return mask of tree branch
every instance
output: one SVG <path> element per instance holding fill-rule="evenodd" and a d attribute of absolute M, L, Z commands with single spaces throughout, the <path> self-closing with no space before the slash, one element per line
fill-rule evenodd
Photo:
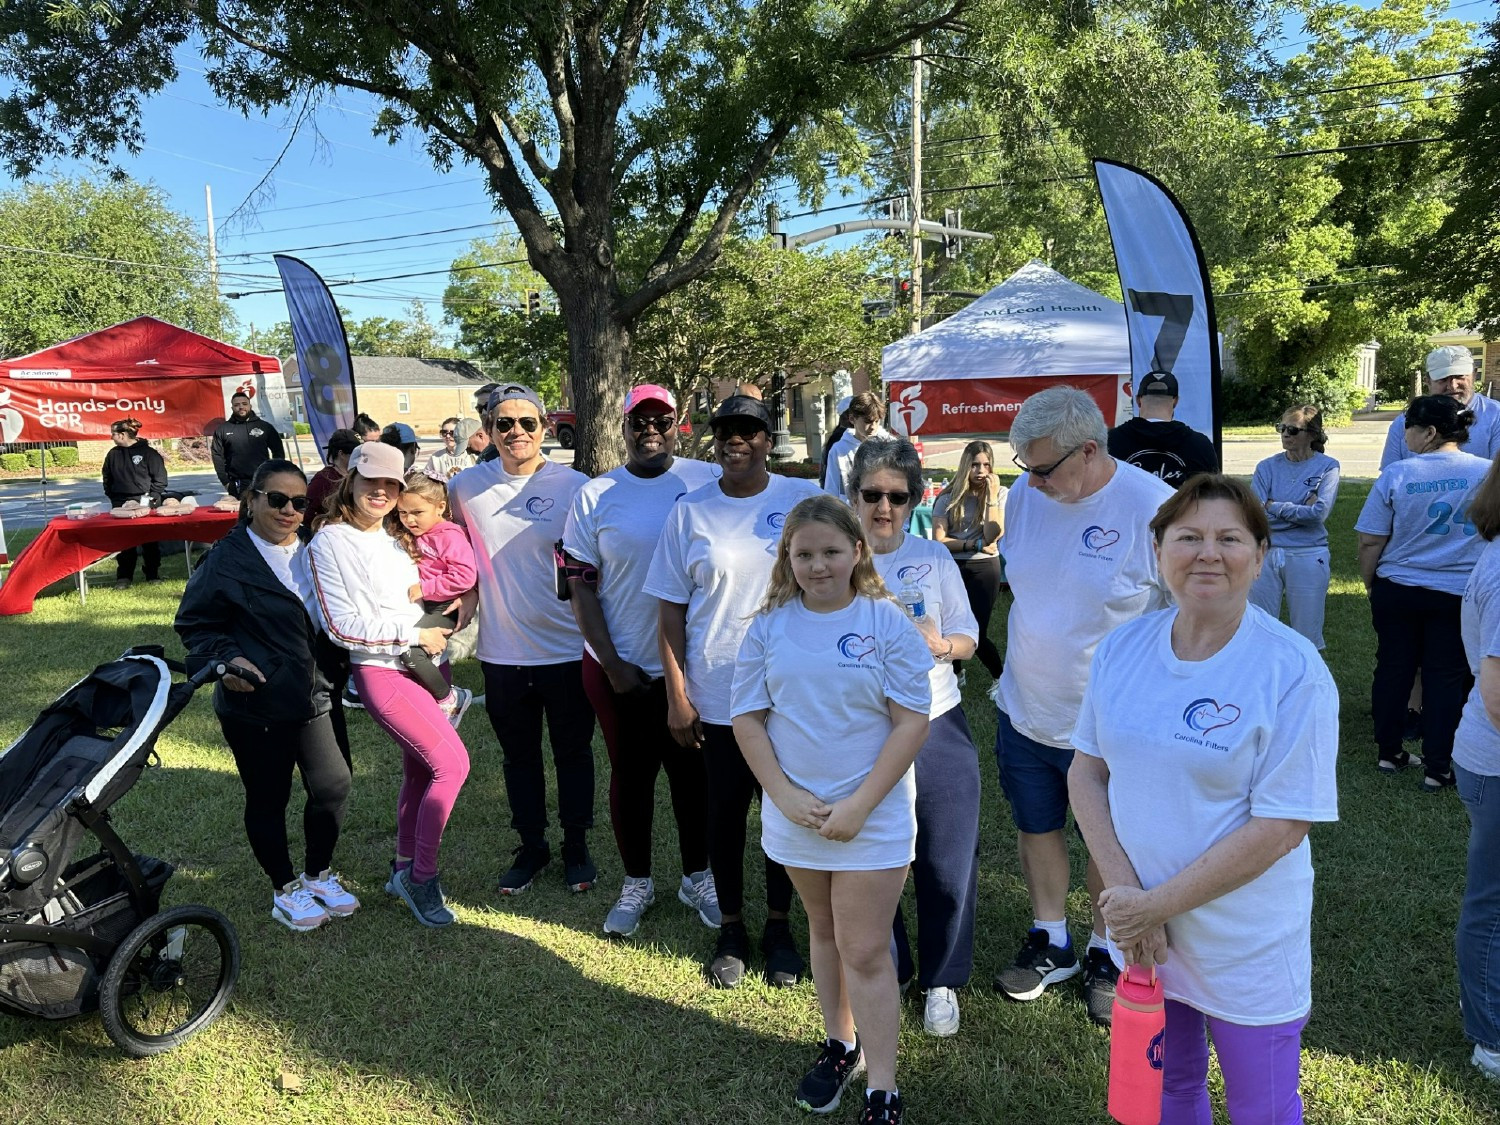
<path fill-rule="evenodd" d="M 968 7 L 969 0 L 953 0 L 949 8 L 943 13 L 931 19 L 908 25 L 900 32 L 882 43 L 859 47 L 851 46 L 844 56 L 846 62 L 861 64 L 878 61 L 891 57 L 895 52 L 915 39 L 923 37 L 931 32 L 950 28 L 956 25 L 958 18 Z M 908 6 L 913 9 L 919 6 L 915 3 Z"/>

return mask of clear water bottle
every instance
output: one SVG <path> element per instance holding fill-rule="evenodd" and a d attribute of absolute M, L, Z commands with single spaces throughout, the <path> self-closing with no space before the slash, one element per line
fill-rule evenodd
<path fill-rule="evenodd" d="M 898 599 L 914 622 L 920 623 L 926 620 L 927 615 L 925 603 L 925 595 L 921 587 L 912 581 L 907 581 L 899 588 Z"/>

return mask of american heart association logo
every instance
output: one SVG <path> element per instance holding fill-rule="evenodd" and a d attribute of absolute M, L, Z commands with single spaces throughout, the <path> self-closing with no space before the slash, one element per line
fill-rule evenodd
<path fill-rule="evenodd" d="M 1105 529 L 1097 525 L 1093 525 L 1086 529 L 1082 536 L 1083 545 L 1090 551 L 1102 551 L 1120 542 L 1120 531 L 1111 529 Z"/>
<path fill-rule="evenodd" d="M 550 498 L 534 497 L 525 502 L 525 509 L 533 516 L 541 516 L 551 509 L 554 505 L 554 500 Z"/>
<path fill-rule="evenodd" d="M 897 573 L 898 580 L 904 583 L 910 582 L 919 584 L 931 574 L 931 564 L 921 564 L 919 565 L 910 565 L 900 568 Z"/>
<path fill-rule="evenodd" d="M 1211 698 L 1206 697 L 1194 701 L 1188 705 L 1183 714 L 1183 721 L 1188 728 L 1198 733 L 1206 734 L 1237 722 L 1241 715 L 1241 709 L 1236 705 L 1228 703 L 1222 704 Z"/>
<path fill-rule="evenodd" d="M 917 383 L 901 391 L 898 396 L 898 401 L 891 406 L 891 421 L 893 429 L 904 436 L 910 436 L 919 432 L 928 417 L 928 408 L 920 399 L 922 385 Z"/>
<path fill-rule="evenodd" d="M 838 643 L 839 652 L 847 659 L 857 661 L 869 655 L 875 651 L 875 640 L 873 636 L 867 636 L 854 633 L 849 633 L 841 637 Z"/>

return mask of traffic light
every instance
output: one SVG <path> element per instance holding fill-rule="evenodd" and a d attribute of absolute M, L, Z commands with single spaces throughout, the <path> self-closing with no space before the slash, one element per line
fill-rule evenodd
<path fill-rule="evenodd" d="M 541 295 L 539 291 L 534 289 L 527 289 L 525 293 L 525 313 L 528 318 L 534 317 L 539 315 L 541 310 Z"/>
<path fill-rule="evenodd" d="M 910 277 L 895 277 L 893 281 L 893 297 L 896 302 L 909 305 L 912 299 L 913 284 Z"/>

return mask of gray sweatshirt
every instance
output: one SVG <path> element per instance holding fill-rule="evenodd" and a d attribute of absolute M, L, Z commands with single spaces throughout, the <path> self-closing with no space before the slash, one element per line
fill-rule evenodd
<path fill-rule="evenodd" d="M 1272 546 L 1284 548 L 1325 547 L 1328 543 L 1326 520 L 1337 496 L 1340 474 L 1339 462 L 1324 453 L 1314 452 L 1307 461 L 1293 462 L 1283 452 L 1261 461 L 1255 471 L 1251 487 L 1257 497 L 1264 501 L 1272 533 Z"/>

